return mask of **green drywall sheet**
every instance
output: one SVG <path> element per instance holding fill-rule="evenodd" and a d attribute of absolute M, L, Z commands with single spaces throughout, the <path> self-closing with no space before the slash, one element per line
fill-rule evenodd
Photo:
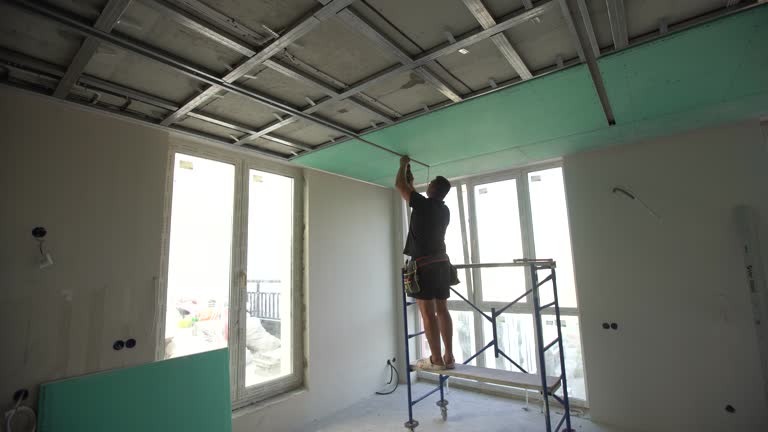
<path fill-rule="evenodd" d="M 600 58 L 598 63 L 617 122 L 616 126 L 607 126 L 586 67 L 579 66 L 523 83 L 504 90 L 455 105 L 366 135 L 366 139 L 431 165 L 430 176 L 443 175 L 449 178 L 496 171 L 610 145 L 621 144 L 765 115 L 768 111 L 768 56 L 768 5 L 763 5 L 648 43 Z M 357 141 L 352 140 L 294 159 L 300 164 L 391 187 L 397 163 L 396 157 Z M 415 173 L 418 182 L 426 178 L 426 173 L 420 170 Z"/>
<path fill-rule="evenodd" d="M 410 156 L 429 165 L 434 165 L 523 145 L 556 136 L 569 135 L 599 128 L 605 121 L 586 66 L 581 65 L 567 70 L 446 108 L 366 135 L 366 139 L 382 146 Z M 392 168 L 398 158 L 355 140 L 351 140 L 295 159 L 300 164 L 368 181 L 388 176 L 394 178 Z"/>
<path fill-rule="evenodd" d="M 228 432 L 232 431 L 229 377 L 229 358 L 227 349 L 156 362 L 144 365 L 83 376 L 41 385 L 39 432 L 166 432 L 170 431 L 199 432 Z"/>

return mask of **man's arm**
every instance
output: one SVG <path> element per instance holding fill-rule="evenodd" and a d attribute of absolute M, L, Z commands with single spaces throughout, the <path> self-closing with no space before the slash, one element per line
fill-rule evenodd
<path fill-rule="evenodd" d="M 410 160 L 407 156 L 403 156 L 400 160 L 400 167 L 398 171 L 395 183 L 396 188 L 406 202 L 410 202 L 411 193 L 415 190 L 413 186 L 413 177 L 410 171 L 409 164 Z"/>

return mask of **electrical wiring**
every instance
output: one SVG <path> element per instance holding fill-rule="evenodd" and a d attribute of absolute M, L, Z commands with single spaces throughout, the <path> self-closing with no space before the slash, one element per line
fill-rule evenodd
<path fill-rule="evenodd" d="M 399 374 L 392 362 L 388 361 L 388 364 L 390 368 L 390 378 L 386 385 L 390 385 L 393 381 L 396 376 L 395 385 L 390 391 L 384 392 L 377 392 L 374 394 L 381 395 L 388 395 L 393 393 L 398 388 L 399 382 Z"/>

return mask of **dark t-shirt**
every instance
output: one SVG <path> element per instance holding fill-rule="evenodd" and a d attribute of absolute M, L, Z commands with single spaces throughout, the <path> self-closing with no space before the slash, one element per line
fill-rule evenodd
<path fill-rule="evenodd" d="M 446 252 L 445 235 L 450 219 L 450 212 L 444 202 L 436 199 L 428 198 L 414 191 L 410 197 L 409 204 L 412 209 L 409 232 L 403 253 L 412 257 L 420 257 L 440 254 Z"/>

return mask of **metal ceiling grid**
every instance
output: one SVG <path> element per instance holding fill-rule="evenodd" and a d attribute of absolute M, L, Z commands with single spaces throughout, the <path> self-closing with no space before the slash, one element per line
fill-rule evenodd
<path fill-rule="evenodd" d="M 160 4 L 138 1 L 127 1 L 130 5 L 120 19 L 124 23 L 117 30 L 122 34 L 144 42 L 156 48 L 173 54 L 188 61 L 193 62 L 207 69 L 220 75 L 227 73 L 242 57 L 242 55 L 211 39 L 175 21 L 167 19 L 165 14 L 155 6 Z"/>
<path fill-rule="evenodd" d="M 316 112 L 324 117 L 332 119 L 343 124 L 348 125 L 358 131 L 371 127 L 372 124 L 379 125 L 385 123 L 369 114 L 369 113 L 358 108 L 358 106 L 349 100 L 341 100 L 343 101 L 334 102 L 323 107 Z"/>
<path fill-rule="evenodd" d="M 176 71 L 164 65 L 149 60 L 137 54 L 105 44 L 101 44 L 98 50 L 85 68 L 84 73 L 113 83 L 136 89 L 168 100 L 177 101 L 184 100 L 201 86 L 199 82 L 186 76 L 181 75 Z"/>
<path fill-rule="evenodd" d="M 286 74 L 266 66 L 258 72 L 254 72 L 238 82 L 245 87 L 250 88 L 269 95 L 286 102 L 294 106 L 303 106 L 309 103 L 307 100 L 316 101 L 321 99 L 328 94 L 320 87 L 307 82 L 303 80 L 298 80 Z M 263 124 L 263 122 L 257 122 L 254 124 Z"/>
<path fill-rule="evenodd" d="M 297 57 L 313 65 L 322 65 L 322 70 L 339 81 L 346 83 L 354 83 L 396 64 L 397 60 L 393 55 L 379 51 L 371 41 L 363 37 L 334 17 L 320 24 L 310 33 L 298 40 L 299 44 L 291 47 L 290 52 Z"/>
<path fill-rule="evenodd" d="M 421 0 L 417 1 L 407 0 L 360 0 L 362 5 L 366 5 L 376 10 L 382 15 L 386 17 L 419 46 L 426 49 L 448 42 L 450 37 L 455 38 L 478 27 L 478 23 L 461 0 Z M 364 8 L 359 3 L 355 7 Z"/>
<path fill-rule="evenodd" d="M 604 0 L 585 0 L 585 4 L 588 10 L 597 44 L 601 48 L 609 47 L 613 44 L 613 40 L 611 30 L 611 24 L 609 16 L 609 9 L 608 5 L 612 5 L 622 3 L 623 0 L 619 0 L 608 2 Z M 626 17 L 626 14 L 621 15 Z"/>
<path fill-rule="evenodd" d="M 303 19 L 308 12 L 317 8 L 318 4 L 316 0 L 242 1 L 220 0 L 172 0 L 182 6 L 189 5 L 189 10 L 198 10 L 198 16 L 210 15 L 212 11 L 201 8 L 205 6 L 224 15 L 263 36 L 270 36 L 268 31 L 279 32 L 292 26 Z"/>
<path fill-rule="evenodd" d="M 0 46 L 11 48 L 33 57 L 60 65 L 67 65 L 75 55 L 81 43 L 82 39 L 79 35 L 38 16 L 33 16 L 10 7 L 6 4 L 0 2 L 0 19 L 2 23 L 0 27 Z"/>
<path fill-rule="evenodd" d="M 456 52 L 448 54 L 440 59 L 441 63 L 473 91 L 489 87 L 491 79 L 496 83 L 504 82 L 518 77 L 518 73 L 510 64 L 500 52 L 498 46 L 488 38 L 471 46 L 466 54 Z M 525 70 L 530 73 L 526 65 Z"/>
<path fill-rule="evenodd" d="M 291 138 L 299 140 L 312 146 L 317 146 L 332 139 L 339 139 L 343 136 L 336 131 L 326 127 L 300 119 L 275 132 L 277 132 Z"/>
<path fill-rule="evenodd" d="M 406 71 L 391 78 L 372 85 L 366 92 L 381 102 L 395 109 L 401 113 L 409 113 L 422 110 L 426 107 L 431 107 L 439 103 L 447 100 L 445 96 L 432 86 L 427 84 L 423 77 L 419 76 L 413 71 Z M 434 68 L 430 68 L 434 72 Z"/>
<path fill-rule="evenodd" d="M 504 33 L 510 41 L 514 41 L 516 49 L 532 72 L 557 64 L 558 56 L 564 61 L 578 57 L 576 47 L 566 21 L 559 7 L 551 9 L 534 19 L 505 31 Z"/>
<path fill-rule="evenodd" d="M 108 106 L 110 110 L 135 115 L 130 106 L 140 99 L 152 122 L 165 115 L 161 124 L 178 129 L 188 126 L 220 142 L 263 146 L 263 153 L 277 156 L 304 154 L 324 142 L 322 148 L 397 121 L 402 121 L 446 105 L 521 82 L 520 77 L 505 76 L 476 91 L 467 92 L 457 71 L 443 68 L 434 61 L 449 62 L 462 47 L 483 55 L 473 63 L 480 72 L 465 72 L 478 87 L 483 76 L 504 74 L 493 70 L 503 65 L 524 77 L 537 76 L 574 64 L 561 45 L 576 41 L 581 57 L 590 67 L 598 94 L 602 93 L 596 58 L 616 48 L 605 48 L 607 14 L 613 43 L 617 48 L 634 43 L 632 29 L 626 30 L 628 10 L 620 13 L 623 0 L 608 0 L 604 9 L 597 0 L 521 1 L 518 8 L 505 10 L 512 2 L 456 0 L 451 3 L 435 0 L 436 5 L 419 13 L 410 2 L 397 9 L 396 2 L 380 0 L 320 0 L 322 6 L 308 0 L 285 2 L 241 2 L 230 0 L 136 0 L 125 15 L 116 12 L 122 0 L 77 2 L 76 7 L 63 0 L 54 3 L 93 20 L 94 14 L 85 9 L 104 8 L 92 28 L 50 7 L 51 2 L 33 6 L 30 0 L 3 0 L 3 3 L 26 4 L 26 10 L 35 10 L 18 21 L 27 24 L 25 36 L 10 32 L 0 33 L 0 44 L 22 51 L 11 64 L 6 51 L 0 54 L 7 67 L 17 70 L 19 65 L 35 68 L 35 56 L 62 66 L 88 65 L 78 84 L 91 90 L 126 95 L 121 107 Z M 49 29 L 47 37 L 77 46 L 83 39 L 73 39 L 74 32 L 102 41 L 91 60 L 72 61 L 73 49 L 63 49 L 69 59 L 45 57 L 46 39 L 37 48 L 24 46 L 23 37 L 33 40 L 42 29 Z M 160 27 L 148 32 L 141 27 L 153 25 L 148 13 L 135 12 L 148 4 L 182 26 L 176 32 Z M 226 106 L 233 99 L 243 99 L 255 107 L 237 119 L 233 119 L 245 106 Z M 667 11 L 671 14 L 695 9 L 690 3 L 705 3 L 688 0 Z M 543 31 L 551 22 L 546 15 L 564 16 L 551 32 Z M 356 44 L 340 57 L 338 48 L 325 50 L 327 45 Z M 33 16 L 46 14 L 59 24 L 42 23 Z M 100 25 L 99 20 L 116 25 L 117 35 L 108 35 L 109 26 Z M 538 25 L 539 37 L 522 31 L 533 24 Z M 47 82 L 64 75 L 60 70 L 48 71 Z M 432 98 L 413 94 L 429 87 L 421 83 L 429 83 Z M 190 47 L 202 48 L 208 57 L 192 54 Z M 256 84 L 261 74 L 270 77 L 264 85 Z M 381 17 L 365 12 L 365 8 L 377 9 Z M 549 52 L 537 60 L 533 52 Z M 610 122 L 610 104 L 603 101 Z M 291 86 L 285 77 L 303 84 Z M 35 23 L 33 32 L 27 23 Z M 181 62 L 179 56 L 191 57 Z"/>
<path fill-rule="evenodd" d="M 226 93 L 221 96 L 210 99 L 205 105 L 198 107 L 195 111 L 228 119 L 235 123 L 250 125 L 267 123 L 275 119 L 273 111 L 264 106 L 249 99 L 236 94 Z M 256 129 L 254 126 L 250 129 Z"/>

